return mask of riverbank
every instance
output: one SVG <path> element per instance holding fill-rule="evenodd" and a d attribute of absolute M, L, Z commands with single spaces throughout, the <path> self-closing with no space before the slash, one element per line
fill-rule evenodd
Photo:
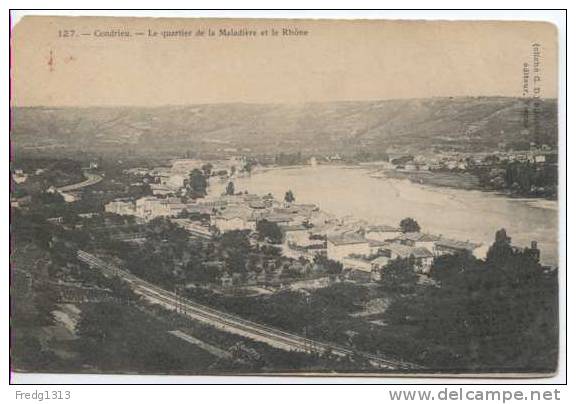
<path fill-rule="evenodd" d="M 287 190 L 292 191 L 298 203 L 315 204 L 323 211 L 339 218 L 354 217 L 367 223 L 396 225 L 404 218 L 411 217 L 418 221 L 423 231 L 453 239 L 470 241 L 484 245 L 478 251 L 478 255 L 483 257 L 488 246 L 493 243 L 495 232 L 504 227 L 512 238 L 513 244 L 522 247 L 529 246 L 532 241 L 537 241 L 542 253 L 542 263 L 555 266 L 558 261 L 557 239 L 558 213 L 557 204 L 548 201 L 523 198 L 513 198 L 494 192 L 416 183 L 407 179 L 391 178 L 383 175 L 382 167 L 371 167 L 355 165 L 318 165 L 293 167 L 286 169 L 271 167 L 265 171 L 255 170 L 251 175 L 233 180 L 237 191 L 264 195 L 270 193 L 278 200 L 282 200 Z M 210 187 L 210 194 L 219 195 L 224 192 L 225 184 L 219 184 Z"/>
<path fill-rule="evenodd" d="M 409 171 L 401 171 L 393 169 L 381 168 L 381 164 L 324 164 L 316 166 L 305 165 L 275 166 L 262 167 L 254 171 L 253 174 L 261 174 L 276 171 L 296 171 L 300 169 L 327 167 L 337 168 L 345 170 L 351 170 L 368 171 L 367 175 L 372 178 L 379 179 L 386 179 L 407 180 L 417 185 L 422 185 L 429 186 L 440 189 L 445 188 L 457 190 L 475 191 L 507 198 L 514 201 L 524 203 L 534 208 L 558 210 L 558 203 L 557 199 L 553 199 L 540 197 L 528 197 L 514 193 L 512 191 L 488 189 L 480 185 L 478 177 L 469 173 L 454 172 L 420 171 L 415 172 Z"/>
<path fill-rule="evenodd" d="M 400 171 L 392 169 L 382 169 L 371 175 L 375 178 L 392 178 L 401 180 L 406 179 L 416 184 L 465 190 L 472 190 L 493 193 L 509 198 L 530 201 L 548 201 L 552 203 L 556 203 L 557 199 L 548 197 L 538 196 L 529 196 L 510 190 L 497 190 L 481 186 L 479 178 L 476 175 L 465 172 L 449 172 L 427 171 Z"/>
<path fill-rule="evenodd" d="M 384 169 L 375 174 L 370 174 L 374 178 L 379 178 L 384 177 L 398 179 L 407 179 L 414 183 L 419 184 L 453 188 L 467 190 L 485 190 L 480 187 L 479 180 L 476 176 L 467 173 L 435 172 L 426 171 L 418 172 L 413 172 L 401 171 L 390 169 Z"/>

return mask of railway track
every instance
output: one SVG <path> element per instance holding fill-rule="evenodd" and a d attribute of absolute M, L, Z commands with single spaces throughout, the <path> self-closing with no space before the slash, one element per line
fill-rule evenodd
<path fill-rule="evenodd" d="M 129 272 L 114 265 L 110 264 L 91 254 L 84 251 L 78 250 L 77 255 L 79 259 L 93 268 L 97 268 L 107 275 L 120 277 L 130 284 L 134 292 L 153 302 L 164 306 L 170 309 L 175 309 L 187 316 L 236 334 L 244 336 L 263 342 L 280 349 L 307 352 L 328 352 L 343 357 L 359 354 L 365 358 L 374 366 L 382 369 L 393 370 L 417 370 L 422 368 L 418 365 L 390 359 L 367 353 L 359 353 L 339 345 L 318 341 L 262 324 L 251 321 L 198 303 L 172 292 L 159 287 L 139 278 Z"/>

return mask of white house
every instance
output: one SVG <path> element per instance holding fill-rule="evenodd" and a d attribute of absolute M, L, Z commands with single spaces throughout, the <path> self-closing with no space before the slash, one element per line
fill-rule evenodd
<path fill-rule="evenodd" d="M 422 247 L 428 249 L 429 251 L 433 251 L 435 247 L 436 242 L 440 241 L 440 237 L 435 235 L 425 233 L 415 232 L 409 232 L 407 233 L 403 233 L 394 239 L 395 242 L 406 245 L 414 247 Z"/>
<path fill-rule="evenodd" d="M 434 259 L 434 255 L 431 251 L 424 247 L 415 247 L 412 252 L 411 256 L 415 259 L 415 268 L 418 272 L 425 273 L 429 273 L 431 267 Z"/>
<path fill-rule="evenodd" d="M 256 223 L 253 219 L 249 209 L 237 208 L 227 208 L 210 217 L 212 222 L 221 232 L 236 230 L 255 230 Z"/>
<path fill-rule="evenodd" d="M 310 236 L 309 229 L 302 225 L 289 225 L 287 226 L 280 226 L 284 234 L 285 242 L 288 244 L 292 244 L 300 246 L 312 244 L 310 242 Z"/>
<path fill-rule="evenodd" d="M 252 227 L 250 223 L 244 219 L 240 217 L 216 216 L 213 221 L 215 226 L 222 232 L 237 230 L 252 230 Z"/>
<path fill-rule="evenodd" d="M 371 261 L 372 270 L 377 270 L 384 267 L 390 262 L 391 258 L 386 256 L 379 256 Z"/>
<path fill-rule="evenodd" d="M 267 221 L 275 223 L 278 225 L 285 226 L 289 225 L 293 222 L 293 218 L 292 216 L 287 214 L 273 213 L 267 213 L 262 216 L 262 218 L 267 220 Z"/>
<path fill-rule="evenodd" d="M 165 199 L 160 199 L 153 197 L 142 197 L 136 201 L 136 216 L 137 216 L 146 220 L 150 220 L 157 217 L 166 216 L 170 216 L 170 210 L 168 204 Z"/>
<path fill-rule="evenodd" d="M 179 189 L 183 187 L 185 182 L 188 178 L 188 175 L 181 173 L 171 173 L 167 180 L 166 181 L 166 185 L 171 188 L 175 189 Z"/>
<path fill-rule="evenodd" d="M 212 238 L 212 233 L 208 227 L 204 226 L 197 222 L 192 221 L 188 219 L 182 219 L 171 219 L 172 222 L 185 229 L 189 233 L 193 236 L 200 238 L 207 239 Z"/>
<path fill-rule="evenodd" d="M 434 258 L 434 254 L 431 251 L 424 247 L 417 247 L 396 243 L 389 243 L 387 247 L 383 248 L 384 256 L 372 261 L 373 265 L 385 266 L 391 260 L 400 258 L 403 259 L 413 257 L 416 271 L 424 273 L 428 273 L 432 264 Z"/>
<path fill-rule="evenodd" d="M 112 201 L 105 205 L 105 212 L 113 213 L 120 215 L 136 215 L 136 205 L 132 200 L 123 198 L 121 199 L 117 199 Z"/>
<path fill-rule="evenodd" d="M 351 269 L 355 271 L 359 271 L 367 273 L 371 273 L 372 269 L 371 262 L 365 259 L 348 257 L 344 257 L 341 261 L 345 269 Z"/>
<path fill-rule="evenodd" d="M 157 195 L 164 196 L 174 193 L 174 189 L 166 185 L 162 184 L 159 184 L 153 183 L 149 185 L 153 195 Z"/>
<path fill-rule="evenodd" d="M 327 240 L 327 257 L 332 260 L 341 261 L 346 257 L 353 255 L 360 255 L 369 256 L 371 251 L 369 243 L 363 236 L 357 233 L 347 233 L 343 234 L 329 236 Z"/>
<path fill-rule="evenodd" d="M 171 172 L 176 173 L 184 173 L 188 174 L 191 171 L 195 169 L 200 169 L 204 163 L 203 161 L 195 159 L 176 159 L 172 161 L 171 168 Z"/>
<path fill-rule="evenodd" d="M 467 252 L 474 253 L 477 248 L 481 247 L 481 244 L 478 244 L 466 241 L 467 242 L 462 241 L 442 238 L 436 242 L 433 250 L 436 256 L 455 254 L 461 252 Z"/>

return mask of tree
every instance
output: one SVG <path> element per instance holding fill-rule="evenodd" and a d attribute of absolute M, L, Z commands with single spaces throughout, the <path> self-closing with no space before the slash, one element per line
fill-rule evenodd
<path fill-rule="evenodd" d="M 315 256 L 314 261 L 315 264 L 321 267 L 330 275 L 340 275 L 343 270 L 343 264 L 337 261 L 328 258 L 323 255 L 319 254 Z"/>
<path fill-rule="evenodd" d="M 234 195 L 235 193 L 235 187 L 233 182 L 231 181 L 227 184 L 226 191 L 226 195 Z"/>
<path fill-rule="evenodd" d="M 74 212 L 69 210 L 69 211 L 64 212 L 62 216 L 62 221 L 64 224 L 72 227 L 80 223 L 81 221 L 80 217 Z"/>
<path fill-rule="evenodd" d="M 207 182 L 205 175 L 198 169 L 194 169 L 189 175 L 188 186 L 188 195 L 194 198 L 200 198 L 206 196 Z"/>
<path fill-rule="evenodd" d="M 511 244 L 511 238 L 507 236 L 506 229 L 501 229 L 496 232 L 495 237 L 495 241 L 488 250 L 486 258 L 487 262 L 494 264 L 498 266 L 503 264 L 513 255 L 513 250 Z"/>
<path fill-rule="evenodd" d="M 56 310 L 57 295 L 56 291 L 49 287 L 44 287 L 40 289 L 35 291 L 34 298 L 34 304 L 37 312 L 36 321 L 40 324 L 46 325 L 50 325 L 54 324 L 54 318 L 53 311 Z"/>
<path fill-rule="evenodd" d="M 95 305 L 90 305 L 83 309 L 79 321 L 76 326 L 77 334 L 82 337 L 88 337 L 103 345 L 117 330 L 123 326 L 125 321 L 124 317 L 124 313 L 120 307 L 114 303 L 102 303 Z"/>
<path fill-rule="evenodd" d="M 250 242 L 248 236 L 248 231 L 242 230 L 234 230 L 223 233 L 221 239 L 221 244 L 224 250 L 241 250 L 248 253 L 250 249 Z"/>
<path fill-rule="evenodd" d="M 228 270 L 235 273 L 245 273 L 246 269 L 246 264 L 251 247 L 248 237 L 248 232 L 237 230 L 226 232 L 221 236 L 221 245 L 224 251 L 225 261 Z"/>
<path fill-rule="evenodd" d="M 416 294 L 394 299 L 386 314 L 386 320 L 392 325 L 409 324 L 417 330 L 415 335 L 417 339 L 412 348 L 405 351 L 408 356 L 412 355 L 420 362 L 434 368 L 464 369 L 475 372 L 506 368 L 512 371 L 553 371 L 556 367 L 558 348 L 558 294 L 557 271 L 545 271 L 529 249 L 522 251 L 512 249 L 505 231 L 499 230 L 494 243 L 490 248 L 492 257 L 486 261 L 467 258 L 463 256 L 447 259 L 442 262 L 453 266 L 452 274 L 438 285 L 419 288 Z"/>
<path fill-rule="evenodd" d="M 53 351 L 43 348 L 41 343 L 38 337 L 31 335 L 15 335 L 12 340 L 11 353 L 12 365 L 16 370 L 23 371 L 28 371 L 35 372 L 48 370 L 53 365 L 57 358 Z"/>
<path fill-rule="evenodd" d="M 401 293 L 408 293 L 414 291 L 416 285 L 418 281 L 418 276 L 414 270 L 414 259 L 412 256 L 408 258 L 399 258 L 392 260 L 385 266 L 381 270 L 381 277 L 380 284 L 387 290 L 394 293 L 400 292 Z"/>
<path fill-rule="evenodd" d="M 184 269 L 185 271 L 185 276 L 187 281 L 202 283 L 211 283 L 216 281 L 220 275 L 219 270 L 213 265 L 207 265 L 202 262 L 198 257 L 193 257 L 186 265 Z"/>
<path fill-rule="evenodd" d="M 290 190 L 288 190 L 285 194 L 284 198 L 285 202 L 289 203 L 293 203 L 296 200 L 294 195 L 292 191 Z"/>
<path fill-rule="evenodd" d="M 137 301 L 139 297 L 124 279 L 117 276 L 111 277 L 113 278 L 103 277 L 103 279 L 107 288 L 111 289 L 116 296 L 124 303 L 127 303 Z"/>
<path fill-rule="evenodd" d="M 275 223 L 269 221 L 264 219 L 257 222 L 256 228 L 260 240 L 267 240 L 273 244 L 280 244 L 283 238 L 283 234 L 279 226 Z"/>
<path fill-rule="evenodd" d="M 207 163 L 203 165 L 202 165 L 201 169 L 205 176 L 210 176 L 212 172 L 213 166 L 211 163 Z"/>
<path fill-rule="evenodd" d="M 411 218 L 408 217 L 401 220 L 400 224 L 400 228 L 403 233 L 414 232 L 420 232 L 420 227 L 418 223 L 415 219 Z"/>
<path fill-rule="evenodd" d="M 430 277 L 438 281 L 449 281 L 455 278 L 460 272 L 474 268 L 478 265 L 477 260 L 469 251 L 454 254 L 442 255 L 434 258 L 434 259 L 429 272 Z"/>
<path fill-rule="evenodd" d="M 243 170 L 249 174 L 251 173 L 255 163 L 251 160 L 248 160 L 245 164 Z"/>
<path fill-rule="evenodd" d="M 262 245 L 259 250 L 263 254 L 268 256 L 279 257 L 282 255 L 282 251 L 280 247 L 278 247 L 270 245 Z"/>

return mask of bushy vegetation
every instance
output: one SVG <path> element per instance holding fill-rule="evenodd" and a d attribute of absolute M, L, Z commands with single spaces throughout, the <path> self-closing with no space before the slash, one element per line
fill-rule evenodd
<path fill-rule="evenodd" d="M 280 228 L 276 223 L 264 219 L 257 222 L 256 226 L 256 230 L 258 234 L 260 240 L 267 240 L 273 244 L 280 244 L 283 238 L 283 234 Z"/>
<path fill-rule="evenodd" d="M 410 232 L 418 232 L 420 231 L 420 227 L 418 223 L 415 219 L 411 218 L 407 217 L 409 218 L 405 218 L 400 221 L 400 227 L 401 231 L 405 233 Z"/>
<path fill-rule="evenodd" d="M 553 199 L 557 197 L 558 187 L 558 165 L 550 164 L 541 165 L 527 162 L 513 162 L 494 167 L 490 169 L 478 169 L 473 171 L 478 177 L 480 181 L 480 186 L 486 189 L 508 191 L 515 195 L 527 197 L 543 197 Z"/>
<path fill-rule="evenodd" d="M 530 249 L 520 250 L 513 248 L 504 230 L 500 230 L 484 261 L 465 254 L 436 258 L 430 274 L 437 281 L 437 285 L 417 289 L 417 293 L 394 300 L 386 315 L 386 319 L 394 326 L 411 326 L 415 328 L 410 356 L 417 361 L 439 370 L 476 372 L 489 371 L 515 371 L 524 372 L 553 371 L 556 367 L 558 344 L 557 271 L 544 269 L 539 263 L 536 253 Z"/>

